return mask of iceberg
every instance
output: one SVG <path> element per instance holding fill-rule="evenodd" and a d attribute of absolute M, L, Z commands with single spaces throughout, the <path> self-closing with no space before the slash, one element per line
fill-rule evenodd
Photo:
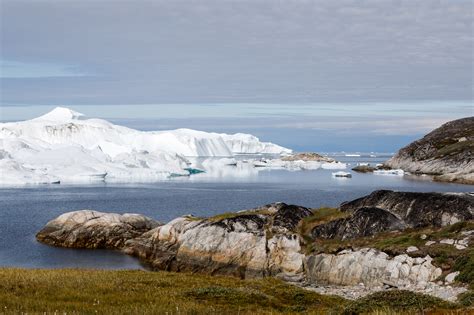
<path fill-rule="evenodd" d="M 233 135 L 221 134 L 219 135 L 222 137 L 233 153 L 238 154 L 276 154 L 280 155 L 291 154 L 292 150 L 274 144 L 269 142 L 261 142 L 257 137 L 253 136 L 254 135 L 238 133 Z"/>
<path fill-rule="evenodd" d="M 390 170 L 375 170 L 372 172 L 376 175 L 380 175 L 397 176 L 404 176 L 405 174 L 405 172 L 401 169 L 394 169 Z"/>
<path fill-rule="evenodd" d="M 279 158 L 275 158 L 269 159 L 262 158 L 252 161 L 253 166 L 257 168 L 282 169 L 295 170 L 293 171 L 306 170 L 329 169 L 344 169 L 347 167 L 346 163 L 342 163 L 326 156 L 322 156 L 316 153 L 300 153 L 296 154 L 283 154 L 284 156 Z"/>
<path fill-rule="evenodd" d="M 88 119 L 82 114 L 65 107 L 57 107 L 52 111 L 34 119 L 17 122 L 0 123 L 0 184 L 12 185 L 67 182 L 111 181 L 118 182 L 142 182 L 166 179 L 173 175 L 184 176 L 189 175 L 189 169 L 194 169 L 190 161 L 190 157 L 208 157 L 224 159 L 222 165 L 236 165 L 234 157 L 239 154 L 268 154 L 283 155 L 292 153 L 292 150 L 267 142 L 262 142 L 255 136 L 241 133 L 233 134 L 210 133 L 188 129 L 182 129 L 163 131 L 141 131 L 113 124 L 105 120 L 92 118 Z"/>

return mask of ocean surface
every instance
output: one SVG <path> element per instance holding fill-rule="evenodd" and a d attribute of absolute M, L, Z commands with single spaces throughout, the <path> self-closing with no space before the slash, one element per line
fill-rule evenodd
<path fill-rule="evenodd" d="M 297 171 L 277 170 L 259 170 L 242 172 L 237 171 L 194 175 L 188 178 L 177 178 L 157 183 L 141 184 L 110 184 L 102 183 L 83 185 L 42 185 L 11 188 L 0 188 L 0 266 L 32 268 L 87 268 L 130 269 L 145 268 L 134 258 L 109 250 L 86 250 L 55 248 L 38 243 L 35 239 L 35 234 L 50 220 L 65 212 L 82 209 L 87 209 L 123 213 L 140 213 L 164 222 L 168 221 L 178 216 L 191 213 L 198 216 L 207 216 L 229 211 L 253 208 L 257 206 L 279 201 L 310 207 L 337 206 L 342 202 L 360 197 L 378 189 L 430 192 L 449 192 L 474 191 L 474 186 L 431 182 L 420 178 L 415 178 L 354 173 L 351 179 L 338 179 L 331 176 L 332 170 Z M 351 163 L 348 169 L 358 162 L 368 162 L 375 163 L 384 161 L 388 157 L 350 157 L 338 156 L 338 160 Z"/>

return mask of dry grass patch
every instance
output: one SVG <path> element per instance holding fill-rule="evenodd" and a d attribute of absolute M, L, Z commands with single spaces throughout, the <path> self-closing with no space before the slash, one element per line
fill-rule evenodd
<path fill-rule="evenodd" d="M 337 208 L 323 207 L 316 209 L 312 209 L 313 215 L 304 218 L 300 221 L 298 231 L 303 236 L 310 236 L 312 229 L 317 226 L 334 220 L 347 217 L 352 214 L 348 212 L 342 212 Z"/>
<path fill-rule="evenodd" d="M 7 269 L 0 269 L 0 313 L 29 313 L 106 314 L 283 314 L 291 314 L 295 313 L 316 314 L 340 311 L 347 301 L 339 297 L 325 296 L 286 284 L 276 279 L 244 280 L 228 277 L 215 277 L 197 274 L 162 272 L 65 269 L 53 270 Z"/>

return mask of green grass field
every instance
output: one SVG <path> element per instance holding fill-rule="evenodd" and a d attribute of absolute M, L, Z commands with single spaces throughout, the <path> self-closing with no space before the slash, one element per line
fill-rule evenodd
<path fill-rule="evenodd" d="M 72 269 L 52 270 L 0 269 L 0 313 L 22 313 L 95 314 L 252 314 L 272 314 L 305 312 L 317 314 L 340 310 L 347 303 L 343 298 L 324 296 L 286 284 L 276 279 L 244 280 L 228 277 L 217 277 L 194 274 L 165 272 L 86 270 Z"/>
<path fill-rule="evenodd" d="M 466 308 L 462 309 L 460 305 L 444 302 L 438 299 L 405 291 L 391 291 L 371 296 L 355 301 L 349 301 L 339 297 L 322 295 L 290 285 L 276 279 L 242 280 L 230 277 L 220 277 L 186 273 L 152 272 L 133 270 L 114 271 L 110 270 L 60 269 L 53 270 L 35 269 L 18 269 L 2 268 L 0 272 L 0 314 L 177 314 L 352 314 L 361 312 L 371 314 L 404 314 L 408 313 L 443 314 L 466 314 Z"/>

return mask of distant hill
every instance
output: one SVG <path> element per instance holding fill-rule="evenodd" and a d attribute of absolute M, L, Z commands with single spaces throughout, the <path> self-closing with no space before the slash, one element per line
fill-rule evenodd
<path fill-rule="evenodd" d="M 415 141 L 398 151 L 396 155 L 386 162 L 385 165 L 391 168 L 399 168 L 412 173 L 433 175 L 435 180 L 440 181 L 455 182 L 467 184 L 474 184 L 474 117 L 467 117 L 446 123 L 428 134 L 421 139 Z"/>

